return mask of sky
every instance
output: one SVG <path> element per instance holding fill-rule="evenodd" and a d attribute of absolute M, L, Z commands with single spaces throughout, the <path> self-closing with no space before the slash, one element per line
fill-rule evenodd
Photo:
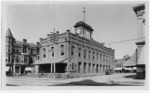
<path fill-rule="evenodd" d="M 134 3 L 104 3 L 104 4 L 99 2 L 97 3 L 93 3 L 80 2 L 76 3 L 64 3 L 60 4 L 60 3 L 53 4 L 49 3 L 31 4 L 30 3 L 26 4 L 11 4 L 7 5 L 4 12 L 5 24 L 5 32 L 9 27 L 16 40 L 22 41 L 23 38 L 26 38 L 28 42 L 32 42 L 34 43 L 39 42 L 39 38 L 45 38 L 47 34 L 48 34 L 53 31 L 54 26 L 56 28 L 55 29 L 61 33 L 65 32 L 68 28 L 72 30 L 70 31 L 74 33 L 74 26 L 76 22 L 83 20 L 83 7 L 86 7 L 85 22 L 88 24 L 94 29 L 93 36 L 92 34 L 93 39 L 101 43 L 105 43 L 107 45 L 106 46 L 110 47 L 115 50 L 115 58 L 117 59 L 121 58 L 125 55 L 127 55 L 127 54 L 131 56 L 134 52 L 136 48 L 136 44 L 135 43 L 136 41 L 125 42 L 119 43 L 112 43 L 112 44 L 108 46 L 108 43 L 113 42 L 126 40 L 133 39 L 137 38 L 137 22 L 136 15 L 133 10 L 133 7 L 138 4 Z"/>

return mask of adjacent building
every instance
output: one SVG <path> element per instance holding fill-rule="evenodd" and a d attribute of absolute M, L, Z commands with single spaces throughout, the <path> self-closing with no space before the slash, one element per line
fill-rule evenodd
<path fill-rule="evenodd" d="M 28 67 L 32 67 L 32 65 L 35 61 L 36 56 L 39 54 L 39 43 L 35 44 L 31 43 L 28 43 L 26 39 L 23 39 L 23 41 L 17 41 L 13 36 L 10 29 L 8 27 L 8 30 L 7 30 L 5 38 L 7 39 L 5 40 L 6 46 L 6 57 L 5 62 L 6 60 L 6 65 L 10 73 L 17 74 L 22 74 L 24 73 L 26 68 Z"/>
<path fill-rule="evenodd" d="M 133 8 L 134 12 L 136 13 L 137 19 L 137 26 L 138 38 L 141 38 L 136 42 L 137 48 L 137 52 L 136 50 L 137 54 L 136 52 L 137 56 L 136 54 L 137 57 L 137 61 L 136 59 L 137 63 L 137 66 L 136 64 L 137 68 L 137 78 L 145 78 L 145 60 L 144 55 L 145 57 L 144 53 L 145 55 L 145 4 L 140 4 L 134 7 Z"/>
<path fill-rule="evenodd" d="M 102 43 L 96 42 L 98 41 L 93 40 L 92 35 L 94 31 L 92 27 L 83 21 L 79 21 L 74 25 L 75 31 L 75 33 L 73 33 L 69 30 L 68 29 L 65 33 L 61 33 L 61 35 L 57 30 L 57 37 L 56 34 L 47 34 L 47 37 L 45 38 L 40 38 L 40 41 L 39 54 L 36 59 L 35 64 L 34 62 L 35 67 L 34 71 L 37 73 L 64 73 L 68 72 L 83 73 L 106 73 L 104 72 L 108 69 L 113 69 L 114 67 L 114 50 L 110 48 L 105 47 Z M 54 37 L 54 39 L 58 38 L 57 42 L 53 42 L 52 39 L 52 37 Z"/>

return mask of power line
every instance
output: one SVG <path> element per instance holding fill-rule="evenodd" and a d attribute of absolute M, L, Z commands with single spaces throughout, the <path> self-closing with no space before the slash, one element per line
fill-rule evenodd
<path fill-rule="evenodd" d="M 113 44 L 120 43 L 129 42 L 141 39 L 144 39 L 146 37 L 140 37 L 142 38 L 137 38 L 125 40 L 112 42 L 106 43 L 103 44 Z"/>

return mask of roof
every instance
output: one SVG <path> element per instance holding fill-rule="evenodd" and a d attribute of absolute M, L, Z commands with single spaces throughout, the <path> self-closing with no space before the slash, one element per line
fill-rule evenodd
<path fill-rule="evenodd" d="M 77 22 L 74 26 L 75 28 L 81 26 L 82 26 L 86 28 L 91 31 L 94 31 L 92 27 L 86 23 L 82 21 Z"/>
<path fill-rule="evenodd" d="M 136 64 L 136 49 L 135 51 L 131 57 L 127 60 L 124 62 L 123 66 L 135 66 Z"/>
<path fill-rule="evenodd" d="M 16 41 L 15 46 L 18 46 L 16 45 L 21 46 L 23 45 L 23 42 L 21 41 Z M 28 46 L 33 48 L 36 47 L 37 47 L 37 45 L 33 43 L 28 43 Z"/>
<path fill-rule="evenodd" d="M 29 46 L 32 47 L 37 47 L 37 45 L 33 43 L 29 43 Z"/>
<path fill-rule="evenodd" d="M 12 33 L 11 32 L 10 28 L 9 27 L 6 33 L 6 37 L 13 37 Z"/>
<path fill-rule="evenodd" d="M 133 9 L 137 15 L 137 11 L 144 10 L 145 10 L 145 4 L 138 4 L 137 6 L 133 7 Z"/>

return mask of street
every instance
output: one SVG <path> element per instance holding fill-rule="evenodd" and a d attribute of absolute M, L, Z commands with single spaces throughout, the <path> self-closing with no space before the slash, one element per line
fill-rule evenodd
<path fill-rule="evenodd" d="M 5 85 L 10 86 L 143 86 L 144 84 L 144 80 L 135 79 L 134 76 L 135 78 L 135 73 L 121 73 L 120 74 L 104 75 L 96 76 L 82 77 L 78 78 L 62 79 L 64 80 L 60 79 L 57 79 L 53 80 L 55 79 L 45 78 L 40 78 L 24 77 L 7 77 L 7 82 L 6 80 L 7 84 Z"/>

